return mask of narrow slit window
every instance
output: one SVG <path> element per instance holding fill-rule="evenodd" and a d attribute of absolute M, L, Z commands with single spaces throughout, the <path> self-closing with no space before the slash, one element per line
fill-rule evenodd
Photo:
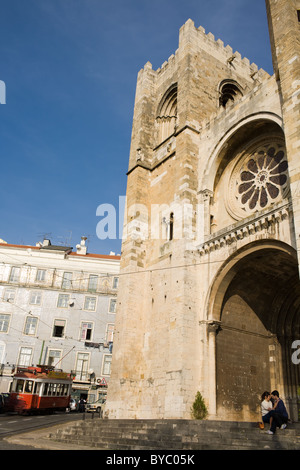
<path fill-rule="evenodd" d="M 173 240 L 174 230 L 174 214 L 173 211 L 170 215 L 169 230 L 169 240 Z"/>

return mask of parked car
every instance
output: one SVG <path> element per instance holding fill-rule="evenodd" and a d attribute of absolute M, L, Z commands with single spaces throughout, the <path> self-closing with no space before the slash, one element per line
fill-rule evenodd
<path fill-rule="evenodd" d="M 4 396 L 3 398 L 2 394 L 0 394 L 0 413 L 3 413 L 4 411 Z"/>
<path fill-rule="evenodd" d="M 101 398 L 93 402 L 89 403 L 89 401 L 86 405 L 86 411 L 89 412 L 96 412 L 100 413 L 103 410 L 106 400 L 102 398 Z"/>
<path fill-rule="evenodd" d="M 70 399 L 69 408 L 68 407 L 67 411 L 78 411 L 78 405 L 77 401 L 73 398 Z"/>
<path fill-rule="evenodd" d="M 5 393 L 0 393 L 0 413 L 6 412 L 9 399 L 10 394 L 3 392 Z"/>

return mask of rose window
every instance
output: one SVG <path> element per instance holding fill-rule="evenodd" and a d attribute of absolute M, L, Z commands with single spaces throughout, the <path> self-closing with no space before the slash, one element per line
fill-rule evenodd
<path fill-rule="evenodd" d="M 280 138 L 274 137 L 272 141 L 257 141 L 242 151 L 239 158 L 232 161 L 233 165 L 229 179 L 229 188 L 226 199 L 226 206 L 230 214 L 237 220 L 242 218 L 255 211 L 263 209 L 272 204 L 278 202 L 287 196 L 289 188 L 288 177 L 288 166 L 284 144 Z"/>
<path fill-rule="evenodd" d="M 238 185 L 238 191 L 239 199 L 242 205 L 246 205 L 250 210 L 263 208 L 276 200 L 286 185 L 288 180 L 287 173 L 288 165 L 285 157 L 285 153 L 283 149 L 279 149 L 274 146 L 270 146 L 267 150 L 261 149 L 245 162 L 241 170 L 240 177 L 240 181 Z"/>

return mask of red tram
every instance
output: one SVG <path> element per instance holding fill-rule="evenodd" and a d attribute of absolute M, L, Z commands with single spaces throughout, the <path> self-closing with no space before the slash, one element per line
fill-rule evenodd
<path fill-rule="evenodd" d="M 39 412 L 62 411 L 69 407 L 72 383 L 72 379 L 71 375 L 60 371 L 54 370 L 46 366 L 36 366 L 38 367 L 18 368 L 14 376 L 8 406 L 8 411 L 15 411 L 21 414 Z"/>

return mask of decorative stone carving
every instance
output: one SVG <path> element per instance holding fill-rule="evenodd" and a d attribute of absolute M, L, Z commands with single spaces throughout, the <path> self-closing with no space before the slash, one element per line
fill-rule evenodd
<path fill-rule="evenodd" d="M 227 196 L 227 208 L 230 214 L 237 220 L 244 218 L 256 211 L 260 211 L 281 200 L 286 197 L 289 190 L 288 173 L 288 166 L 284 144 L 278 137 L 253 143 L 247 148 L 237 160 L 229 177 L 229 190 Z"/>
<path fill-rule="evenodd" d="M 136 157 L 136 161 L 143 161 L 144 159 L 144 153 L 143 153 L 141 148 L 138 148 L 137 150 Z"/>
<path fill-rule="evenodd" d="M 203 255 L 226 245 L 230 245 L 234 241 L 243 239 L 249 236 L 267 229 L 277 223 L 279 223 L 284 220 L 289 216 L 289 204 L 285 204 L 265 214 L 260 214 L 256 217 L 254 216 L 246 220 L 242 225 L 236 224 L 228 228 L 228 230 L 223 230 L 215 234 L 207 239 L 206 242 L 199 246 L 198 248 L 200 255 Z"/>

